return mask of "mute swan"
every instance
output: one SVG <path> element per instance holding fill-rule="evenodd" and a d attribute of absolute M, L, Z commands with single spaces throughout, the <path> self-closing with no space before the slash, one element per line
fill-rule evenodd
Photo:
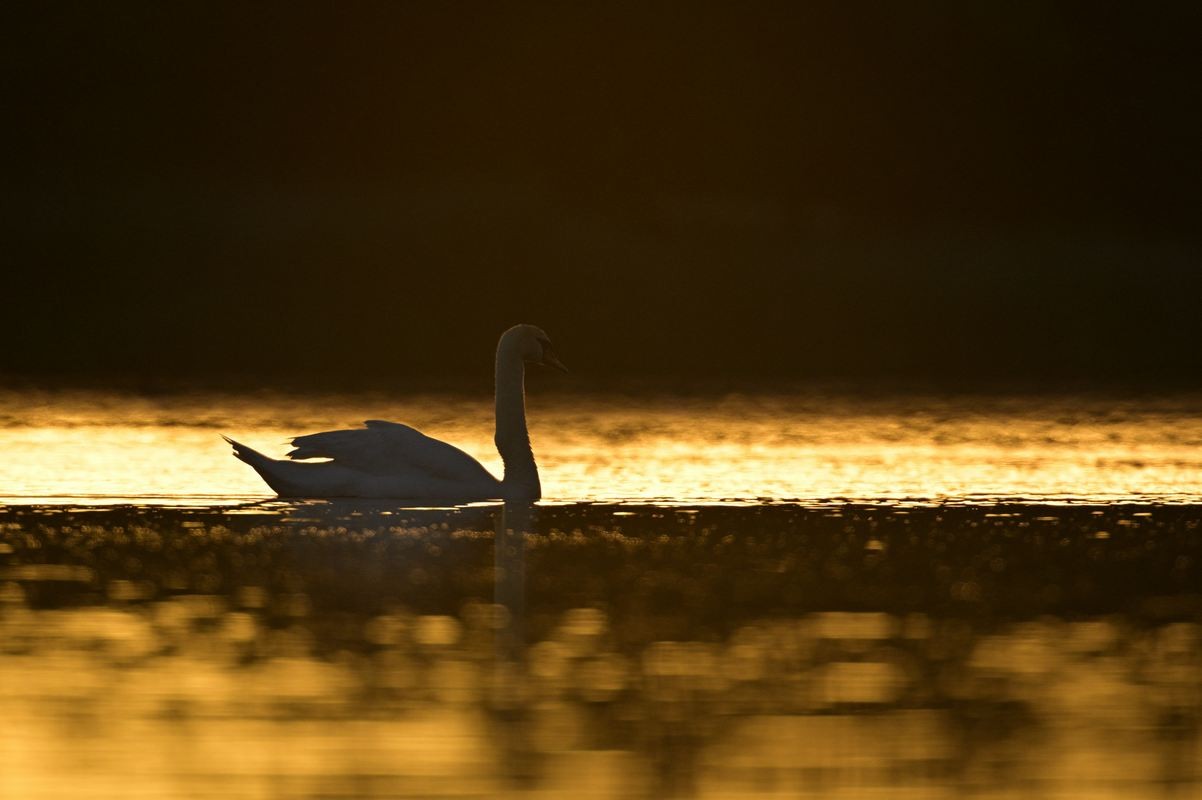
<path fill-rule="evenodd" d="M 316 433 L 294 438 L 288 460 L 270 458 L 225 436 L 236 457 L 253 467 L 272 489 L 284 497 L 350 497 L 464 501 L 493 499 L 534 501 L 541 497 L 540 483 L 525 420 L 524 377 L 526 362 L 554 367 L 566 372 L 545 333 L 536 326 L 523 324 L 512 327 L 501 336 L 496 353 L 495 380 L 496 426 L 495 443 L 504 463 L 503 480 L 497 480 L 477 460 L 450 444 L 428 437 L 410 426 L 378 420 L 367 420 L 364 428 Z M 324 458 L 330 461 L 304 463 L 312 458 Z"/>

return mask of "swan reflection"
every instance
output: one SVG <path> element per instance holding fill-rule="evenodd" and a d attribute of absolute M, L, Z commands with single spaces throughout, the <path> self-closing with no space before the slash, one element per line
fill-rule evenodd
<path fill-rule="evenodd" d="M 511 785 L 519 787 L 535 784 L 539 770 L 539 749 L 532 739 L 531 722 L 532 687 L 530 683 L 526 658 L 525 624 L 526 620 L 526 569 L 525 556 L 526 538 L 534 532 L 534 507 L 526 503 L 506 503 L 497 515 L 494 560 L 494 586 L 495 636 L 493 673 L 488 703 L 489 719 L 494 731 L 493 739 L 499 744 L 499 771 Z"/>

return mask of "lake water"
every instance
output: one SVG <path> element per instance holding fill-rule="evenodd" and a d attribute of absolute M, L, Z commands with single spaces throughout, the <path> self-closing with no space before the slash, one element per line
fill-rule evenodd
<path fill-rule="evenodd" d="M 122 395 L 18 392 L 0 398 L 0 798 L 663 798 L 903 797 L 1198 798 L 1202 787 L 1202 399 L 1015 396 L 861 398 L 818 394 L 530 397 L 531 428 L 547 500 L 538 507 L 401 508 L 386 502 L 277 502 L 219 438 L 221 432 L 278 455 L 290 435 L 382 417 L 403 420 L 459 445 L 496 469 L 488 400 L 463 396 Z"/>

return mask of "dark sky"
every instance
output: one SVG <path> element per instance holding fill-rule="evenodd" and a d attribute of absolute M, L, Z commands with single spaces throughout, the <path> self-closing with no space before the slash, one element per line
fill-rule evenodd
<path fill-rule="evenodd" d="M 487 375 L 496 334 L 517 320 L 546 327 L 583 387 L 627 376 L 896 379 L 1202 383 L 1202 90 L 1202 5 L 1023 2 L 510 2 L 156 2 L 31 3 L 3 12 L 4 179 L 0 189 L 6 269 L 4 373 L 49 381 L 131 378 L 212 381 L 231 374 L 249 382 L 313 375 L 326 384 Z"/>

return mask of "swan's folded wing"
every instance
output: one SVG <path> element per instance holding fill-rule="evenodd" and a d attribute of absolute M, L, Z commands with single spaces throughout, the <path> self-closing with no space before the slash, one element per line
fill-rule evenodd
<path fill-rule="evenodd" d="M 467 482 L 493 479 L 482 465 L 468 454 L 450 444 L 434 439 L 407 425 L 379 420 L 367 420 L 364 428 L 323 432 L 297 437 L 292 440 L 293 450 L 287 455 L 293 459 L 328 458 L 342 466 L 375 475 L 386 475 L 413 472 L 446 480 Z"/>

